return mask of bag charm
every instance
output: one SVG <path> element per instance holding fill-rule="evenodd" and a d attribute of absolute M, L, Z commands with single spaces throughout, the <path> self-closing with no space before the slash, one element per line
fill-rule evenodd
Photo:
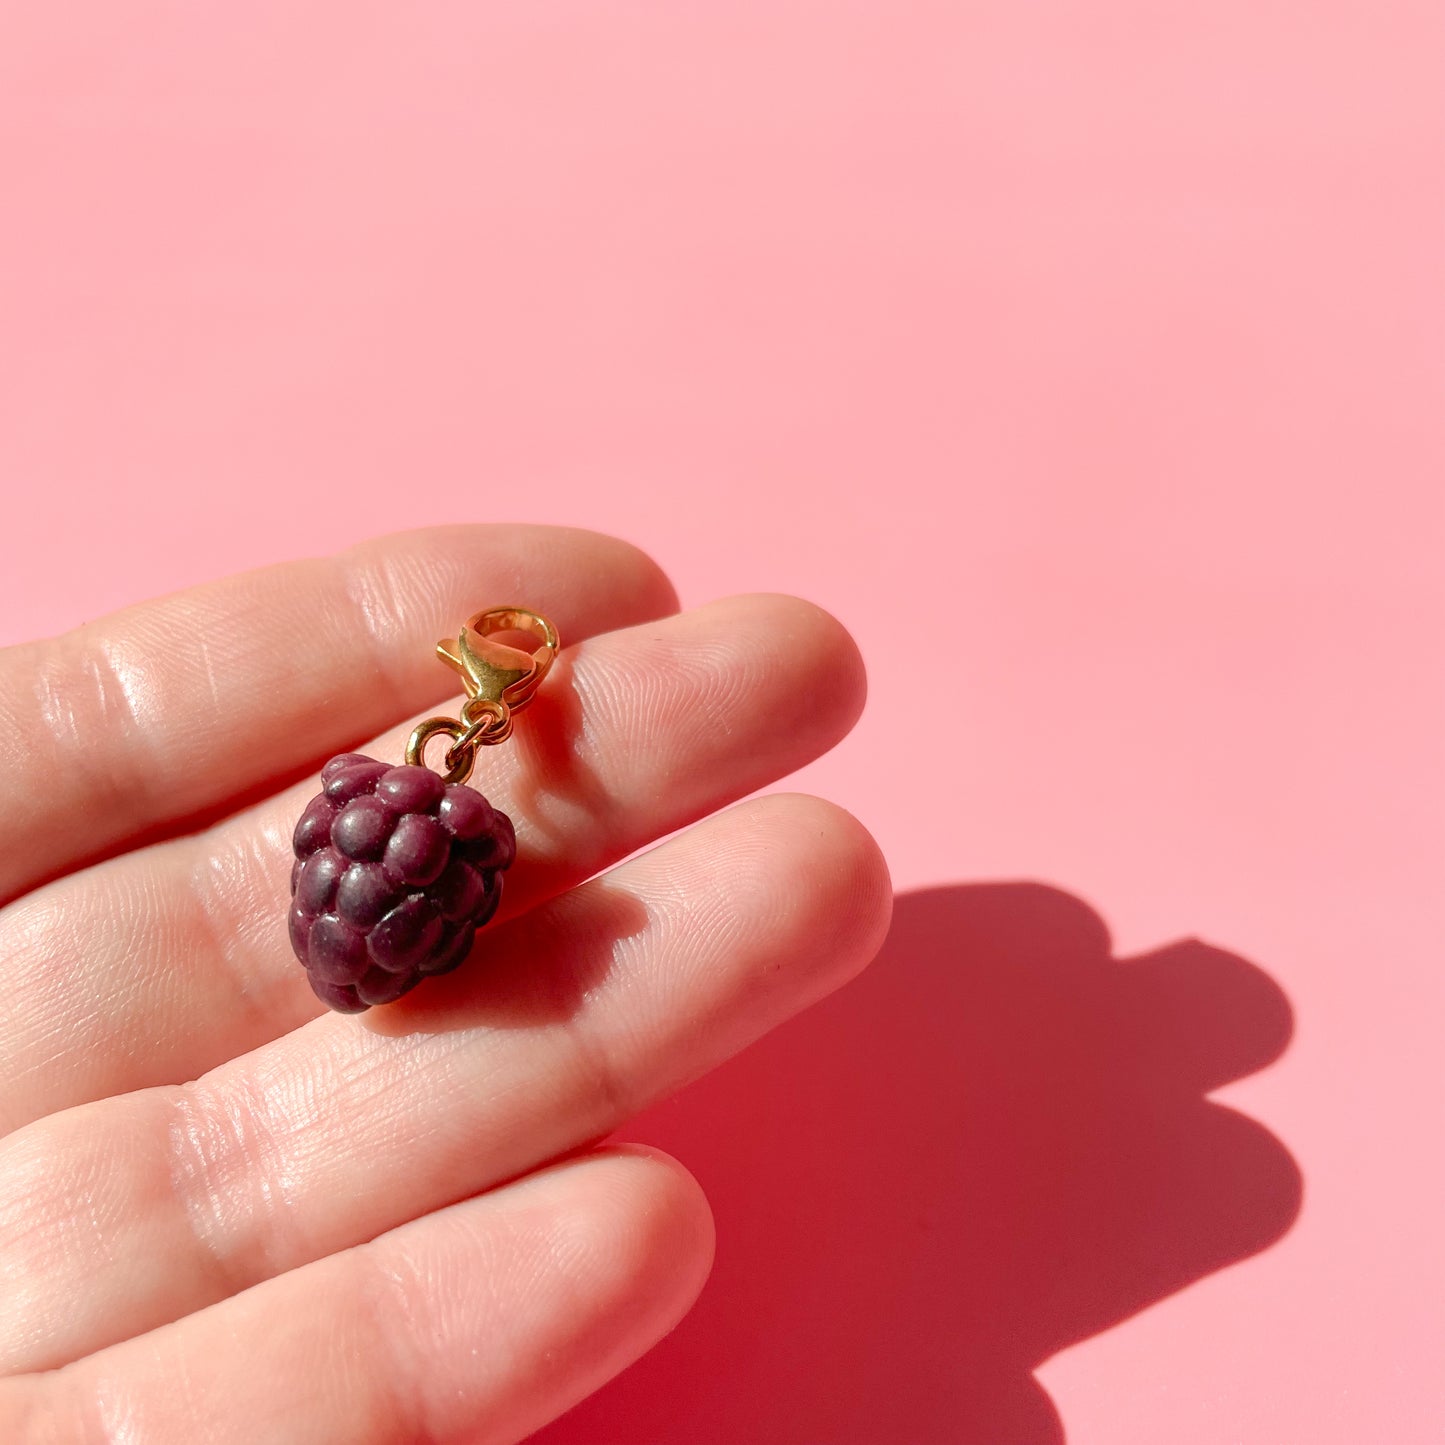
<path fill-rule="evenodd" d="M 468 620 L 456 640 L 437 643 L 438 657 L 460 674 L 468 696 L 459 718 L 437 716 L 418 724 L 407 742 L 404 765 L 395 767 L 354 752 L 333 757 L 321 771 L 322 790 L 307 806 L 295 827 L 289 938 L 316 995 L 332 1009 L 350 1014 L 396 1000 L 425 978 L 452 971 L 468 957 L 476 930 L 493 916 L 500 900 L 503 873 L 516 855 L 512 821 L 466 783 L 480 747 L 503 742 L 511 735 L 513 714 L 528 705 L 561 646 L 554 626 L 539 614 L 512 606 L 481 611 Z M 424 764 L 426 744 L 439 733 L 451 738 L 441 775 Z M 494 634 L 511 631 L 534 634 L 542 645 L 531 654 L 492 640 Z"/>

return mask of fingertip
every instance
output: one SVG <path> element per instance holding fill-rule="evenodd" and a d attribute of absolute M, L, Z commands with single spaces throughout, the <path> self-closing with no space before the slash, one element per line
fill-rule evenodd
<path fill-rule="evenodd" d="M 770 634 L 770 658 L 782 653 L 800 679 L 806 679 L 805 699 L 810 720 L 819 730 L 819 750 L 826 750 L 849 733 L 860 717 L 867 699 L 867 669 L 859 646 L 853 635 L 837 616 L 810 600 L 789 593 L 763 591 L 736 595 L 708 605 L 732 610 L 740 620 L 750 620 Z"/>
<path fill-rule="evenodd" d="M 576 528 L 555 530 L 570 530 L 593 540 L 597 547 L 612 554 L 616 571 L 630 579 L 635 594 L 648 617 L 672 616 L 680 610 L 681 604 L 676 587 L 660 563 L 641 547 L 623 538 Z"/>
<path fill-rule="evenodd" d="M 820 952 L 833 960 L 828 987 L 840 986 L 865 968 L 881 950 L 891 922 L 894 895 L 889 868 L 879 843 L 856 815 L 835 802 L 798 791 L 770 794 L 753 802 L 766 826 L 787 828 L 803 835 L 790 849 L 778 848 L 779 856 L 793 859 L 794 874 L 783 883 L 816 901 L 805 922 Z"/>
<path fill-rule="evenodd" d="M 558 1239 L 558 1248 L 588 1263 L 582 1267 L 612 1277 L 622 1294 L 637 1294 L 639 1279 L 650 1285 L 638 1296 L 654 1315 L 658 1338 L 689 1310 L 711 1269 L 715 1246 L 715 1226 L 711 1208 L 699 1183 L 675 1157 L 643 1143 L 611 1143 L 555 1166 L 555 1172 L 573 1171 L 570 1178 L 556 1179 L 553 1171 L 541 1171 L 532 1178 L 545 1187 L 570 1184 L 585 1192 L 585 1206 L 558 1213 L 567 1240 Z"/>
<path fill-rule="evenodd" d="M 850 731 L 865 708 L 868 688 L 867 669 L 861 650 L 852 633 L 836 615 L 815 602 L 786 594 L 767 594 L 789 615 L 791 635 L 819 660 L 822 684 L 830 691 L 833 702 L 832 712 L 839 739 Z"/>

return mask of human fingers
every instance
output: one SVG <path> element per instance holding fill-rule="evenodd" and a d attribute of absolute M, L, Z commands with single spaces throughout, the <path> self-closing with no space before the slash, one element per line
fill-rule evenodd
<path fill-rule="evenodd" d="M 595 637 L 564 651 L 507 745 L 482 750 L 473 782 L 516 822 L 520 856 L 504 880 L 502 917 L 514 914 L 664 835 L 795 770 L 832 746 L 853 725 L 867 686 L 855 644 L 833 617 L 801 599 L 763 594 L 723 600 L 676 616 Z M 0 993 L 0 1123 L 11 1129 L 56 1109 L 156 1084 L 184 1081 L 296 1027 L 321 1010 L 290 950 L 285 926 L 292 826 L 316 785 L 312 779 L 200 835 L 138 850 L 50 885 L 0 912 L 0 955 L 7 959 L 7 985 Z M 400 757 L 401 733 L 376 745 L 376 756 Z"/>

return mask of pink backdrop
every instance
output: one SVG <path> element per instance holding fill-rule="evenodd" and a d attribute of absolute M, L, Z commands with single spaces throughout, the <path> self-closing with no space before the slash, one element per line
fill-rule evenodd
<path fill-rule="evenodd" d="M 542 1438 L 670 1445 L 1086 1445 L 1438 1442 L 1442 1437 L 1441 953 L 1445 292 L 1445 10 L 1404 0 L 1016 3 L 340 4 L 6 4 L 0 56 L 0 487 L 0 632 L 7 641 L 62 628 L 137 596 L 421 521 L 552 518 L 618 532 L 651 549 L 691 601 L 758 587 L 805 592 L 850 623 L 871 660 L 874 698 L 855 736 L 797 781 L 851 806 L 882 838 L 901 892 L 897 928 L 881 963 L 854 987 L 636 1126 L 700 1174 L 720 1220 L 718 1269 L 695 1314 L 653 1355 Z"/>

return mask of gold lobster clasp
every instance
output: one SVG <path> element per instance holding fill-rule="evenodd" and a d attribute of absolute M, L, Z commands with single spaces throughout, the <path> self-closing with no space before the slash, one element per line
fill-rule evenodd
<path fill-rule="evenodd" d="M 561 646 L 557 632 L 550 620 L 526 608 L 509 606 L 488 608 L 469 618 L 454 642 L 448 638 L 437 643 L 437 656 L 459 674 L 468 696 L 460 720 L 436 717 L 417 726 L 407 744 L 406 762 L 421 765 L 426 742 L 437 733 L 446 733 L 453 741 L 445 756 L 448 783 L 464 781 L 471 771 L 477 746 L 504 742 L 512 731 L 512 715 L 530 702 Z M 533 653 L 495 641 L 496 633 L 525 632 L 539 639 L 540 645 Z"/>
<path fill-rule="evenodd" d="M 493 607 L 473 615 L 462 628 L 455 642 L 445 638 L 437 644 L 438 657 L 459 673 L 469 698 L 482 698 L 505 705 L 512 712 L 524 707 L 544 678 L 560 645 L 556 630 L 549 620 L 527 609 L 516 607 Z M 494 634 L 511 631 L 533 633 L 542 645 L 531 653 L 493 641 Z"/>

